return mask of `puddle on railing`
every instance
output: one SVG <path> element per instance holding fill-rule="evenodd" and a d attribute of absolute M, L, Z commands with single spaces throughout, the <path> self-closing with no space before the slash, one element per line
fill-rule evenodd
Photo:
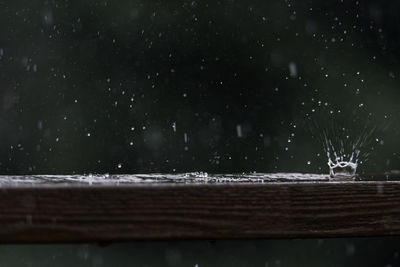
<path fill-rule="evenodd" d="M 343 181 L 400 181 L 400 171 L 392 171 L 390 172 L 375 174 L 365 174 L 356 176 L 350 180 L 346 179 L 331 179 L 328 174 L 285 173 L 253 173 L 231 174 L 210 174 L 203 172 L 197 172 L 174 174 L 159 174 L 155 173 L 149 174 L 99 174 L 77 175 L 24 175 L 14 176 L 4 175 L 0 176 L 0 187 L 4 187 L 45 185 L 115 185 L 140 184 L 159 183 L 193 184 L 218 183 L 256 183 L 279 182 L 322 182 L 333 181 L 338 182 Z"/>

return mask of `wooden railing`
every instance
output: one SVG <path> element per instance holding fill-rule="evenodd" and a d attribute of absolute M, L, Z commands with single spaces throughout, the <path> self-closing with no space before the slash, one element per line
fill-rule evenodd
<path fill-rule="evenodd" d="M 400 179 L 400 175 L 396 173 L 357 177 L 355 181 L 330 181 L 327 175 L 289 174 L 263 174 L 209 175 L 202 173 L 188 174 L 104 175 L 70 176 L 0 176 L 0 243 L 41 242 L 109 242 L 150 239 L 188 239 L 301 238 L 400 235 Z"/>

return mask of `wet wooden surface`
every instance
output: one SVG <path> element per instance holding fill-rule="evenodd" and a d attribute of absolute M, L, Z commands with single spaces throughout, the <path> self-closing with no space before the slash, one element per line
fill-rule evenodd
<path fill-rule="evenodd" d="M 400 235 L 400 181 L 397 181 L 398 173 L 359 177 L 352 181 L 330 181 L 326 175 L 293 174 L 263 174 L 209 175 L 202 173 L 170 175 L 156 174 L 111 176 L 107 175 L 87 176 L 0 176 L 0 243 L 62 242 L 110 242 L 152 239 L 232 239 L 342 237 L 396 235 Z"/>

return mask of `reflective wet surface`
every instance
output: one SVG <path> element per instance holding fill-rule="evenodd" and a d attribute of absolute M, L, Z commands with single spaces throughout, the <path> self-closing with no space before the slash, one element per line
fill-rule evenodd
<path fill-rule="evenodd" d="M 203 172 L 196 172 L 173 174 L 162 174 L 158 173 L 146 174 L 114 174 L 116 175 L 104 174 L 72 175 L 30 175 L 10 176 L 6 175 L 0 176 L 0 186 L 4 187 L 52 185 L 62 185 L 66 186 L 73 185 L 120 185 L 139 184 L 162 183 L 193 184 L 220 183 L 256 183 L 279 182 L 300 182 L 357 181 L 400 181 L 400 171 L 391 171 L 391 172 L 372 174 L 362 174 L 355 177 L 342 177 L 330 178 L 328 174 L 287 173 L 253 173 L 231 174 L 210 174 Z"/>

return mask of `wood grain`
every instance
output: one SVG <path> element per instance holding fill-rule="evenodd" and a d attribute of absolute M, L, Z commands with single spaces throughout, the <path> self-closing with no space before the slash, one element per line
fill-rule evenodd
<path fill-rule="evenodd" d="M 316 182 L 293 182 L 197 184 L 155 183 L 141 184 L 74 186 L 59 185 L 23 186 L 0 186 L 0 242 L 5 243 L 38 242 L 107 242 L 152 239 L 195 239 L 294 238 L 335 237 L 400 235 L 400 181 Z"/>

